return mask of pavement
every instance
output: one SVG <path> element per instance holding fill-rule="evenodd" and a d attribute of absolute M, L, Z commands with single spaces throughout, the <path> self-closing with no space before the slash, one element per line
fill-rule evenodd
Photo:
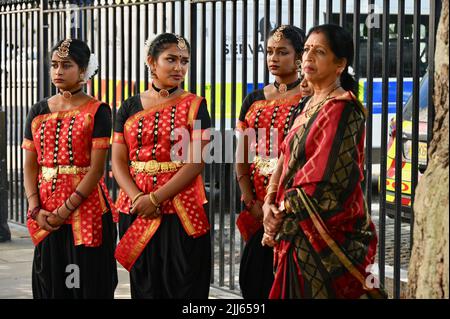
<path fill-rule="evenodd" d="M 9 223 L 11 234 L 11 241 L 4 242 L 0 243 L 0 299 L 32 299 L 31 276 L 31 271 L 34 247 L 32 243 L 27 230 L 25 226 L 13 223 Z M 118 276 L 119 280 L 118 285 L 115 291 L 115 299 L 130 299 L 130 288 L 128 272 L 118 263 Z M 210 289 L 209 299 L 241 299 L 242 297 L 236 294 L 230 293 L 222 289 L 211 286 Z"/>

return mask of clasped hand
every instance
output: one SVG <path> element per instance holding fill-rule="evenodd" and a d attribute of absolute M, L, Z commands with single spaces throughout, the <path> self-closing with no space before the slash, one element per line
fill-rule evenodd
<path fill-rule="evenodd" d="M 161 214 L 161 213 L 160 209 L 153 204 L 150 199 L 148 195 L 146 195 L 139 198 L 138 198 L 132 207 L 130 211 L 131 214 L 137 214 L 142 217 L 144 218 L 153 219 L 158 218 Z"/>
<path fill-rule="evenodd" d="M 262 208 L 263 209 L 264 217 L 263 221 L 264 231 L 262 242 L 261 242 L 263 246 L 266 245 L 271 247 L 275 246 L 276 242 L 274 239 L 280 228 L 285 214 L 284 212 L 279 210 L 275 204 L 265 202 Z"/>

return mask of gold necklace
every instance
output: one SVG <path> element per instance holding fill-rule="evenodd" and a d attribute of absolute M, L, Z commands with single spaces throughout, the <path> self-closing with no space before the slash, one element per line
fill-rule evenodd
<path fill-rule="evenodd" d="M 313 106 L 308 106 L 308 108 L 309 109 L 305 110 L 304 116 L 308 118 L 310 117 L 326 102 L 331 99 L 330 95 L 337 89 L 341 86 L 339 85 L 335 87 L 327 94 L 327 95 L 325 98 L 315 105 Z"/>

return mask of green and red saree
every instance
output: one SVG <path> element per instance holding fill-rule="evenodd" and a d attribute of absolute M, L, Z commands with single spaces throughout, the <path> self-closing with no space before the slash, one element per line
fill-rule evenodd
<path fill-rule="evenodd" d="M 361 184 L 363 179 L 365 121 L 364 108 L 351 92 L 329 100 L 309 119 L 303 114 L 299 115 L 282 145 L 284 160 L 280 186 L 277 196 L 277 203 L 287 212 L 276 239 L 278 243 L 274 252 L 275 279 L 270 294 L 270 298 L 386 298 L 385 294 L 370 272 L 370 268 L 374 261 L 377 243 L 377 237 L 375 227 L 368 214 Z"/>

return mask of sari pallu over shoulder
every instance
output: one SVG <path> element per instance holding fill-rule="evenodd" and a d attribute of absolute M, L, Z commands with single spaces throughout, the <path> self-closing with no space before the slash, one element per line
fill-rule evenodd
<path fill-rule="evenodd" d="M 352 94 L 348 93 L 326 103 L 319 112 L 312 117 L 306 126 L 288 134 L 284 147 L 285 159 L 280 188 L 284 194 L 278 198 L 279 204 L 283 203 L 287 214 L 277 237 L 279 243 L 275 249 L 275 279 L 269 298 L 358 298 L 365 296 L 372 298 L 385 298 L 384 291 L 376 287 L 369 269 L 374 262 L 377 240 L 375 228 L 367 212 L 361 186 L 364 144 L 365 115 Z"/>

